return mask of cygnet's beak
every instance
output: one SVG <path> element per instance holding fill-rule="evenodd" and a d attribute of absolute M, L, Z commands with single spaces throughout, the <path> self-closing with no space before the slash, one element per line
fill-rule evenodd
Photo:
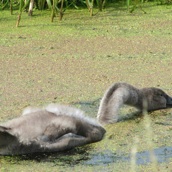
<path fill-rule="evenodd" d="M 166 98 L 167 101 L 166 104 L 169 109 L 171 107 L 172 109 L 172 97 L 168 96 Z"/>

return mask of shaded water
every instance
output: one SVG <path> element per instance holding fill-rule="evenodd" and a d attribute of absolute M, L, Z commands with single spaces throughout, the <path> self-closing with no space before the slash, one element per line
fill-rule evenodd
<path fill-rule="evenodd" d="M 5 158 L 6 160 L 10 162 L 17 163 L 24 161 L 34 160 L 36 162 L 46 162 L 53 163 L 53 166 L 57 166 L 62 165 L 60 166 L 73 165 L 79 164 L 86 165 L 97 166 L 101 165 L 108 164 L 123 162 L 130 163 L 131 159 L 131 155 L 130 154 L 120 153 L 116 153 L 109 150 L 108 150 L 104 152 L 94 154 L 90 153 L 90 154 L 86 151 L 90 148 L 86 149 L 86 150 L 81 148 L 81 149 L 76 150 L 76 149 L 69 151 L 65 153 L 42 154 L 35 154 L 19 156 Z M 156 159 L 158 163 L 169 162 L 170 158 L 172 158 L 172 147 L 168 147 L 164 146 L 165 147 L 160 147 L 153 150 L 154 153 L 156 157 Z M 147 165 L 152 162 L 151 161 L 150 156 L 150 151 L 145 151 L 141 152 L 137 152 L 136 154 L 136 158 L 135 160 L 137 165 Z"/>
<path fill-rule="evenodd" d="M 102 153 L 97 154 L 93 155 L 92 155 L 91 159 L 88 160 L 84 162 L 84 164 L 89 165 L 97 165 L 113 163 L 117 163 L 122 161 L 123 162 L 129 162 L 130 164 L 131 159 L 131 155 L 120 155 L 120 156 L 115 153 L 111 152 L 112 151 L 107 151 L 107 152 L 102 154 Z M 158 148 L 153 150 L 153 151 L 156 157 L 157 162 L 159 163 L 168 162 L 169 159 L 172 158 L 172 147 L 162 147 Z M 141 152 L 137 152 L 136 157 L 136 164 L 139 165 L 146 165 L 150 163 L 151 163 L 150 155 L 150 151 L 145 151 Z"/>

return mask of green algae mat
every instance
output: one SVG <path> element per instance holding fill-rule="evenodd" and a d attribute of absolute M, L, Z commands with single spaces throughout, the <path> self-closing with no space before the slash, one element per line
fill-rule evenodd
<path fill-rule="evenodd" d="M 172 95 L 172 11 L 172 6 L 148 6 L 143 9 L 148 13 L 144 14 L 141 10 L 137 9 L 131 14 L 124 10 L 118 10 L 112 7 L 108 8 L 92 17 L 90 17 L 87 10 L 67 10 L 61 23 L 56 19 L 52 24 L 50 21 L 50 11 L 34 11 L 34 15 L 31 19 L 23 12 L 19 28 L 15 27 L 17 11 L 11 16 L 9 11 L 1 11 L 0 14 L 0 84 L 0 121 L 2 122 L 13 118 L 19 116 L 24 108 L 28 106 L 42 106 L 52 102 L 72 105 L 85 111 L 87 115 L 96 118 L 99 102 L 105 91 L 113 82 L 127 82 L 139 88 L 146 87 L 157 87 L 162 89 L 170 95 Z M 102 141 L 62 153 L 28 155 L 13 157 L 8 156 L 4 157 L 0 157 L 0 171 L 9 172 L 15 172 L 19 171 L 28 172 L 55 172 L 72 171 L 85 172 L 100 171 L 104 172 L 123 171 L 171 171 L 172 167 L 172 109 L 151 112 L 147 116 L 124 120 L 115 124 L 106 126 L 107 133 Z M 123 107 L 120 112 L 120 116 L 127 116 L 136 111 L 134 108 Z"/>

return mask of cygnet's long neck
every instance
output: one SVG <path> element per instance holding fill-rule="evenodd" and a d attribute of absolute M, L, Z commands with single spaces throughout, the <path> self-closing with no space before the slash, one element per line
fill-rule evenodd
<path fill-rule="evenodd" d="M 136 107 L 137 108 L 142 111 L 143 110 L 152 111 L 161 109 L 172 108 L 172 98 L 168 95 L 162 90 L 158 88 L 152 87 L 138 89 L 126 83 L 116 83 L 111 86 L 105 93 L 100 103 L 100 104 L 97 117 L 100 123 L 104 124 L 117 122 L 118 118 L 118 112 L 120 108 L 123 104 L 125 104 Z"/>
<path fill-rule="evenodd" d="M 97 117 L 100 123 L 104 124 L 109 123 L 113 123 L 118 121 L 118 113 L 121 106 L 125 104 L 132 106 L 133 106 L 140 109 L 142 107 L 142 103 L 143 97 L 139 89 L 136 88 L 126 83 L 117 83 L 113 85 L 112 85 L 105 93 L 100 103 L 99 109 L 98 112 Z"/>

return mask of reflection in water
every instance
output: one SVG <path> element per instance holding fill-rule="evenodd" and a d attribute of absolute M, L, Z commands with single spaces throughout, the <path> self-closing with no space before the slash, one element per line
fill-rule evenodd
<path fill-rule="evenodd" d="M 157 161 L 157 162 L 161 163 L 163 162 L 167 162 L 171 157 L 172 159 L 172 147 L 159 147 L 161 148 L 154 149 L 154 153 L 156 157 Z M 150 159 L 150 155 L 149 151 L 143 151 L 145 152 L 141 152 L 137 153 L 136 157 L 137 159 L 137 164 L 143 164 L 143 165 L 151 162 Z"/>
<path fill-rule="evenodd" d="M 97 154 L 92 156 L 92 158 L 84 162 L 84 164 L 91 165 L 97 165 L 113 163 L 122 162 L 126 162 L 130 163 L 131 159 L 130 155 L 128 156 L 124 155 L 120 156 L 116 154 L 109 151 L 106 152 L 102 154 L 102 153 Z M 167 162 L 171 157 L 172 159 L 172 147 L 159 147 L 161 148 L 154 149 L 154 153 L 156 157 L 158 163 Z M 139 165 L 145 165 L 149 163 L 151 163 L 150 156 L 150 152 L 148 151 L 144 151 L 142 152 L 137 152 L 136 157 L 136 164 Z"/>
<path fill-rule="evenodd" d="M 123 161 L 129 161 L 129 158 L 124 156 L 120 156 L 115 153 L 114 153 L 110 151 L 105 151 L 107 152 L 100 153 L 92 156 L 90 160 L 89 158 L 89 160 L 84 162 L 84 164 L 89 165 L 99 165 L 113 163 L 117 163 Z"/>

